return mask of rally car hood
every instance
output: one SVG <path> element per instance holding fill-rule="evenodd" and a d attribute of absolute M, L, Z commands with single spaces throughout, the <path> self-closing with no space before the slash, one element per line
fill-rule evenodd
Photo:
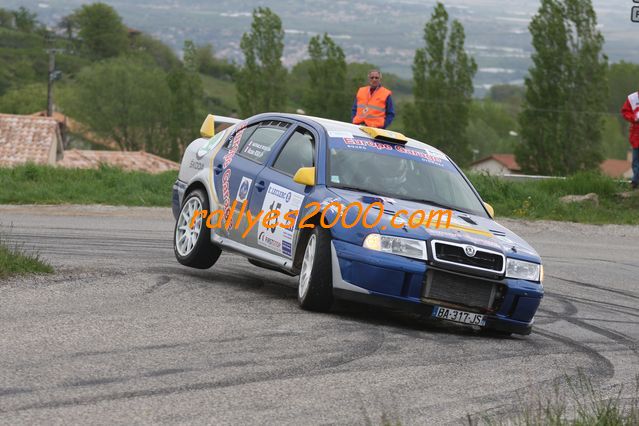
<path fill-rule="evenodd" d="M 421 226 L 413 229 L 406 224 L 400 228 L 391 226 L 391 218 L 402 209 L 408 211 L 408 216 L 403 214 L 398 217 L 407 220 L 409 215 L 416 210 L 422 210 L 426 212 L 426 220 L 430 211 L 443 209 L 429 204 L 373 195 L 360 192 L 332 187 L 330 191 L 335 194 L 340 202 L 347 205 L 354 202 L 360 202 L 364 208 L 376 201 L 381 202 L 384 207 L 384 215 L 376 227 L 367 231 L 410 238 L 423 239 L 429 241 L 433 239 L 449 241 L 482 247 L 501 252 L 509 257 L 540 263 L 541 259 L 538 254 L 527 242 L 510 230 L 490 218 L 453 210 L 449 227 L 446 227 L 447 214 L 443 216 L 440 226 L 436 227 L 436 219 L 431 222 L 431 227 Z M 378 213 L 377 209 L 373 208 L 369 214 L 368 224 L 373 222 Z M 396 218 L 395 223 L 400 224 L 403 220 Z M 352 241 L 358 244 L 362 241 Z"/>

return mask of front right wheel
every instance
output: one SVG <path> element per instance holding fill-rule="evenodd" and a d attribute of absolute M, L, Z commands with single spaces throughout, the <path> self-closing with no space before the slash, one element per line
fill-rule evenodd
<path fill-rule="evenodd" d="M 329 231 L 317 225 L 307 240 L 301 268 L 299 276 L 298 295 L 298 299 L 300 306 L 304 309 L 314 311 L 325 312 L 329 310 L 333 302 L 332 285 L 331 252 L 330 248 L 331 240 Z"/>

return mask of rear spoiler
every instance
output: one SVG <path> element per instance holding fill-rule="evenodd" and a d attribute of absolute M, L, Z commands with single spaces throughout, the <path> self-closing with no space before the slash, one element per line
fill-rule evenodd
<path fill-rule="evenodd" d="M 208 114 L 203 123 L 201 127 L 200 132 L 201 136 L 205 138 L 211 138 L 217 133 L 231 126 L 241 122 L 241 120 L 236 118 L 222 116 L 210 114 Z"/>

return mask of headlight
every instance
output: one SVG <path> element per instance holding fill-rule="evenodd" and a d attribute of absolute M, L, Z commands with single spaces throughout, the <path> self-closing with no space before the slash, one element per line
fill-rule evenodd
<path fill-rule="evenodd" d="M 420 259 L 427 260 L 427 253 L 425 241 L 418 240 L 399 237 L 388 236 L 377 234 L 369 234 L 364 241 L 363 247 L 373 250 L 409 257 Z"/>
<path fill-rule="evenodd" d="M 542 268 L 540 264 L 533 263 L 514 259 L 510 258 L 507 258 L 506 267 L 506 277 L 508 278 L 521 279 L 533 281 L 540 281 Z"/>

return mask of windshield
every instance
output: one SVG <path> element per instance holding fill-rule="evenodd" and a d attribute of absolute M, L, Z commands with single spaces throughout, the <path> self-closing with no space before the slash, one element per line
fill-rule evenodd
<path fill-rule="evenodd" d="M 481 202 L 460 173 L 448 159 L 440 153 L 428 148 L 420 149 L 401 145 L 382 143 L 363 138 L 330 138 L 330 154 L 327 180 L 328 186 L 358 190 L 389 197 L 430 203 L 465 212 L 486 216 Z"/>

